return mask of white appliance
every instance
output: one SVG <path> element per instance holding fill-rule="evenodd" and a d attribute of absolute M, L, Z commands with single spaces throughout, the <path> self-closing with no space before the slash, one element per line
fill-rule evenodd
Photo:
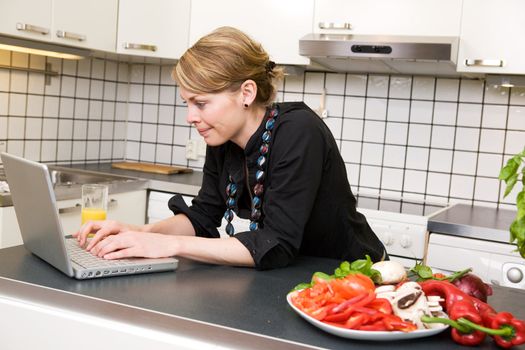
<path fill-rule="evenodd" d="M 417 261 L 421 261 L 425 258 L 428 238 L 427 224 L 430 216 L 435 215 L 446 209 L 446 204 L 414 201 L 409 199 L 391 198 L 383 196 L 379 197 L 357 194 L 356 197 L 358 201 L 358 211 L 365 215 L 370 226 L 383 243 L 391 259 L 399 262 L 407 268 L 414 267 Z"/>
<path fill-rule="evenodd" d="M 514 288 L 525 289 L 525 260 L 515 251 L 517 246 L 509 243 L 509 227 L 515 215 L 513 211 L 456 204 L 447 211 L 433 217 L 429 223 L 430 236 L 426 264 L 436 271 L 448 273 L 471 267 L 474 273 L 488 283 Z"/>

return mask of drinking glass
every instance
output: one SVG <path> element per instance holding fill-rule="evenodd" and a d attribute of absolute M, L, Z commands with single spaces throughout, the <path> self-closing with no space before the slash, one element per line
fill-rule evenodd
<path fill-rule="evenodd" d="M 105 220 L 107 215 L 108 195 L 108 186 L 99 184 L 83 184 L 82 187 L 82 200 L 81 223 L 83 224 L 88 221 L 92 221 Z"/>

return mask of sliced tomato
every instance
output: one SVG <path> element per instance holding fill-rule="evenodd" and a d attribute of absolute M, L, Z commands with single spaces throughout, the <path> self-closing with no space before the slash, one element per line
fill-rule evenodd
<path fill-rule="evenodd" d="M 367 305 L 368 308 L 374 309 L 382 313 L 387 314 L 392 314 L 393 310 L 391 304 L 387 299 L 383 298 L 376 298 L 368 304 Z"/>
<path fill-rule="evenodd" d="M 344 298 L 348 299 L 365 292 L 374 291 L 375 287 L 374 282 L 368 277 L 359 273 L 350 274 L 340 279 L 336 279 L 332 280 L 331 284 L 333 289 L 335 293 L 340 295 Z"/>

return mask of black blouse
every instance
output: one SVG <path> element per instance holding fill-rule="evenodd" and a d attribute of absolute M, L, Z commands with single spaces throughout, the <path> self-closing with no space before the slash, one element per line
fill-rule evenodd
<path fill-rule="evenodd" d="M 259 229 L 254 231 L 238 232 L 235 236 L 250 252 L 258 269 L 264 269 L 286 266 L 299 254 L 347 260 L 362 258 L 367 254 L 375 261 L 379 261 L 386 254 L 383 246 L 368 224 L 364 216 L 356 211 L 356 200 L 350 189 L 344 162 L 331 132 L 321 119 L 302 102 L 278 103 L 280 112 L 273 130 L 264 185 L 263 216 L 259 222 Z M 251 207 L 250 194 L 255 183 L 256 161 L 259 155 L 261 136 L 265 129 L 267 115 L 244 149 L 231 142 L 215 147 L 208 146 L 203 171 L 203 184 L 189 208 L 178 194 L 169 200 L 169 207 L 175 214 L 182 213 L 189 217 L 197 236 L 219 238 L 218 230 L 226 207 L 226 188 L 230 174 L 238 187 L 236 212 L 239 217 L 249 219 Z M 246 180 L 246 166 L 249 174 Z"/>

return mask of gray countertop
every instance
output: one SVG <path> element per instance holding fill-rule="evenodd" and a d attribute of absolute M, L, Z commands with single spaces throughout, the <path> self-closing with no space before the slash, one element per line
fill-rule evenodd
<path fill-rule="evenodd" d="M 433 337 L 391 342 L 360 341 L 340 338 L 321 331 L 303 320 L 288 306 L 285 297 L 289 290 L 299 282 L 308 281 L 314 271 L 332 272 L 340 261 L 300 256 L 290 267 L 266 271 L 256 271 L 252 269 L 209 265 L 181 259 L 178 271 L 142 275 L 113 277 L 104 279 L 79 281 L 69 278 L 31 254 L 22 246 L 0 249 L 0 294 L 12 293 L 14 297 L 23 298 L 27 288 L 33 288 L 42 300 L 68 307 L 88 308 L 93 313 L 112 310 L 111 305 L 119 307 L 130 323 L 139 323 L 146 319 L 148 325 L 159 327 L 174 333 L 184 330 L 171 322 L 195 322 L 194 327 L 208 327 L 204 337 L 208 341 L 214 341 L 213 329 L 220 332 L 240 332 L 251 340 L 251 345 L 240 348 L 264 348 L 259 342 L 275 340 L 273 345 L 266 344 L 266 349 L 299 349 L 308 346 L 330 349 L 450 349 L 465 349 L 452 341 L 447 331 Z M 525 291 L 494 286 L 494 295 L 489 298 L 490 304 L 498 310 L 512 311 L 516 317 L 525 318 L 525 309 L 518 305 L 525 305 Z M 487 340 L 477 349 L 497 349 L 491 340 Z M 148 314 L 140 317 L 130 317 L 140 311 Z M 285 346 L 278 341 L 286 341 Z"/>
<path fill-rule="evenodd" d="M 101 173 L 123 176 L 137 179 L 137 181 L 126 183 L 118 183 L 119 192 L 135 190 L 142 188 L 150 190 L 174 193 L 178 193 L 186 195 L 196 196 L 201 186 L 202 180 L 202 171 L 194 171 L 190 173 L 166 175 L 135 171 L 131 170 L 116 169 L 111 167 L 111 163 L 95 163 L 93 164 L 61 165 L 59 167 L 84 170 Z M 55 189 L 57 200 L 80 198 L 80 187 L 78 187 L 75 194 L 71 189 L 67 189 L 67 193 L 63 193 L 59 190 Z M 0 207 L 12 206 L 11 194 L 7 193 L 0 193 Z M 109 184 L 109 188 L 110 194 L 116 191 L 112 188 L 117 186 Z"/>
<path fill-rule="evenodd" d="M 516 215 L 516 211 L 460 204 L 455 204 L 448 209 L 430 218 L 428 222 L 428 230 L 431 232 L 492 241 L 508 243 L 509 239 L 509 228 Z"/>
<path fill-rule="evenodd" d="M 133 177 L 148 180 L 149 183 L 147 185 L 149 190 L 177 193 L 196 196 L 202 184 L 202 171 L 194 171 L 190 173 L 166 175 L 129 170 L 117 169 L 111 167 L 111 163 L 96 163 L 94 164 L 90 164 L 70 165 L 71 168 L 81 169 L 119 175 Z"/>

